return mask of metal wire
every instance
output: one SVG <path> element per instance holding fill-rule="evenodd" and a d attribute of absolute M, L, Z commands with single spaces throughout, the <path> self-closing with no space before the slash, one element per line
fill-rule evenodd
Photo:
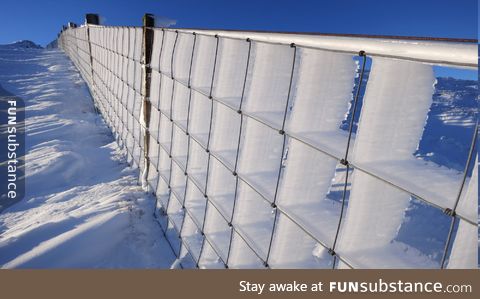
<path fill-rule="evenodd" d="M 337 255 L 335 251 L 337 242 L 341 227 L 346 201 L 346 197 L 348 182 L 350 168 L 349 163 L 348 157 L 351 140 L 353 131 L 353 127 L 357 110 L 358 102 L 363 81 L 367 57 L 364 51 L 360 51 L 359 54 L 363 58 L 362 65 L 354 99 L 353 104 L 352 113 L 349 126 L 349 130 L 347 144 L 344 157 L 340 162 L 342 164 L 346 166 L 346 171 L 343 189 L 341 207 L 340 214 L 336 231 L 332 247 L 329 249 L 329 253 L 333 256 L 333 262 L 332 267 L 335 268 Z"/>

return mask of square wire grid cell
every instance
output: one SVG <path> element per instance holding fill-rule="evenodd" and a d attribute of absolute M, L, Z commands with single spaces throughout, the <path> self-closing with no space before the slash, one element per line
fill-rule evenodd
<path fill-rule="evenodd" d="M 162 214 L 167 213 L 168 209 L 170 209 L 169 203 L 170 197 L 170 190 L 169 186 L 168 177 L 163 176 L 160 172 L 158 173 L 159 179 L 155 190 L 156 200 L 156 207 L 155 207 L 157 211 L 162 212 L 159 214 Z"/>
<path fill-rule="evenodd" d="M 185 131 L 187 130 L 187 123 L 189 110 L 190 100 L 190 89 L 184 85 L 176 83 L 174 90 L 172 108 L 172 117 L 173 121 Z"/>
<path fill-rule="evenodd" d="M 444 208 L 451 207 L 457 196 L 462 178 L 462 172 L 448 167 L 441 167 L 437 164 L 415 157 L 415 153 L 418 149 L 424 130 L 428 112 L 431 106 L 435 80 L 433 71 L 431 66 L 425 64 L 381 58 L 373 58 L 372 67 L 367 86 L 356 139 L 351 160 L 354 165 L 404 189 L 436 206 Z M 417 79 L 411 81 L 412 76 Z M 384 100 L 388 97 L 389 101 Z"/>
<path fill-rule="evenodd" d="M 160 74 L 160 82 L 159 86 L 160 90 L 159 93 L 159 97 L 157 101 L 159 110 L 166 116 L 169 118 L 172 118 L 172 109 L 174 89 L 175 81 L 163 74 Z M 151 71 L 154 72 L 156 71 Z"/>
<path fill-rule="evenodd" d="M 215 78 L 213 86 L 212 96 L 217 100 L 237 110 L 241 108 L 241 103 L 249 64 L 251 48 L 251 43 L 250 41 L 219 37 L 219 44 Z"/>
<path fill-rule="evenodd" d="M 173 73 L 172 77 L 176 80 L 187 86 L 189 85 L 192 63 L 193 56 L 194 46 L 196 42 L 196 36 L 190 33 L 182 33 L 178 32 L 177 42 L 175 46 L 175 52 L 173 58 Z"/>
<path fill-rule="evenodd" d="M 287 112 L 288 118 L 285 131 L 292 136 L 327 152 L 331 155 L 338 157 L 344 157 L 347 145 L 348 131 L 341 129 L 342 122 L 346 120 L 347 116 L 354 112 L 349 110 L 356 92 L 355 79 L 358 75 L 358 66 L 352 55 L 298 47 L 296 68 L 292 90 L 290 108 Z"/>
<path fill-rule="evenodd" d="M 441 211 L 382 181 L 358 170 L 353 170 L 352 184 L 348 207 L 340 232 L 335 252 L 349 262 L 353 268 L 440 268 L 441 261 L 447 239 L 451 217 Z M 340 262 L 340 267 L 345 266 Z"/>
<path fill-rule="evenodd" d="M 273 202 L 275 196 L 281 164 L 284 157 L 283 148 L 285 136 L 252 118 L 244 119 L 244 125 L 242 128 L 242 142 L 241 140 L 238 168 L 238 175 L 268 200 Z"/>
<path fill-rule="evenodd" d="M 186 213 L 181 231 L 181 236 L 183 240 L 185 248 L 187 246 L 188 251 L 192 256 L 195 262 L 198 263 L 201 255 L 204 241 L 204 237 L 201 233 L 198 223 L 191 217 L 189 213 Z"/>
<path fill-rule="evenodd" d="M 186 190 L 187 178 L 184 173 L 184 170 L 180 168 L 181 167 L 174 162 L 172 164 L 172 169 L 170 175 L 170 187 L 172 194 L 176 194 L 175 195 L 179 200 L 183 202 L 185 197 Z"/>
<path fill-rule="evenodd" d="M 217 102 L 213 102 L 213 109 L 212 128 L 209 148 L 212 154 L 219 159 L 233 171 L 236 166 L 238 147 L 240 140 L 241 118 L 242 116 L 235 111 L 224 105 Z"/>
<path fill-rule="evenodd" d="M 173 138 L 172 153 L 172 157 L 175 161 L 179 165 L 183 172 L 186 172 L 187 168 L 188 152 L 188 146 L 189 138 L 184 131 L 178 124 L 174 123 L 173 128 Z"/>
<path fill-rule="evenodd" d="M 187 171 L 188 175 L 195 183 L 199 187 L 204 195 L 206 191 L 207 178 L 209 161 L 210 160 L 209 155 L 206 151 L 197 141 L 191 140 L 190 142 L 188 162 L 188 167 Z"/>
<path fill-rule="evenodd" d="M 204 224 L 205 214 L 207 199 L 204 195 L 203 190 L 200 189 L 200 186 L 198 186 L 190 178 L 188 182 L 188 187 L 186 193 L 185 203 L 185 207 L 195 222 L 202 228 Z"/>
<path fill-rule="evenodd" d="M 168 203 L 167 214 L 170 219 L 174 224 L 176 228 L 181 228 L 183 223 L 186 212 L 185 211 L 182 204 L 182 200 L 173 195 L 170 199 Z"/>
<path fill-rule="evenodd" d="M 203 147 L 207 148 L 209 142 L 210 134 L 210 128 L 212 111 L 212 107 L 213 103 L 209 98 L 202 94 L 196 91 L 192 90 L 190 106 L 189 125 L 189 133 L 192 138 Z"/>
<path fill-rule="evenodd" d="M 283 128 L 283 123 L 289 98 L 291 82 L 295 66 L 295 58 L 296 54 L 295 47 L 279 45 L 275 45 L 259 42 L 252 42 L 252 47 L 250 57 L 250 63 L 246 80 L 245 97 L 242 110 L 258 119 L 279 130 Z"/>
<path fill-rule="evenodd" d="M 330 249 L 333 245 L 342 209 L 342 203 L 347 169 L 339 164 L 337 160 L 294 139 L 289 138 L 287 149 L 288 157 L 285 162 L 276 205 L 289 217 Z"/>
<path fill-rule="evenodd" d="M 239 233 L 248 244 L 264 262 L 267 258 L 270 245 L 270 241 L 273 229 L 275 218 L 275 212 L 270 203 L 263 198 L 260 194 L 245 183 L 241 182 L 238 187 L 238 193 L 236 201 L 235 211 L 232 224 L 235 228 L 236 232 Z"/>
<path fill-rule="evenodd" d="M 264 269 L 265 267 L 264 261 L 259 257 L 254 249 L 243 239 L 241 235 L 234 231 L 232 235 L 232 243 L 229 255 L 228 264 L 229 268 L 236 269 Z"/>
<path fill-rule="evenodd" d="M 209 166 L 207 193 L 209 199 L 221 212 L 223 216 L 231 221 L 233 214 L 233 210 L 237 187 L 237 179 L 228 168 L 225 167 L 220 161 L 215 158 L 210 158 L 210 168 Z"/>
<path fill-rule="evenodd" d="M 199 268 L 204 269 L 223 269 L 225 268 L 225 264 L 222 259 L 217 253 L 217 251 L 211 243 L 207 242 L 205 242 L 203 246 L 202 255 L 200 258 L 199 264 Z"/>
<path fill-rule="evenodd" d="M 159 68 L 160 72 L 166 76 L 173 78 L 172 73 L 172 62 L 175 49 L 178 35 L 176 32 L 165 30 L 163 34 L 161 47 L 160 63 Z"/>
<path fill-rule="evenodd" d="M 303 230 L 298 224 L 292 221 L 284 214 L 280 213 L 278 218 L 272 243 L 271 253 L 269 257 L 268 264 L 272 269 L 291 269 L 314 268 L 333 268 L 334 257 L 329 254 L 328 249 L 320 244 Z"/>
<path fill-rule="evenodd" d="M 193 58 L 190 84 L 196 91 L 207 96 L 211 96 L 212 86 L 212 82 L 215 68 L 217 53 L 218 39 L 212 36 L 198 35 L 197 34 Z"/>
<path fill-rule="evenodd" d="M 211 200 L 207 202 L 206 212 L 204 230 L 206 237 L 209 241 L 208 243 L 213 247 L 213 249 L 222 261 L 226 263 L 228 257 L 228 253 L 230 248 L 230 241 L 232 232 L 232 228 L 228 224 L 230 220 L 225 219 L 222 213 L 215 204 L 214 205 Z"/>

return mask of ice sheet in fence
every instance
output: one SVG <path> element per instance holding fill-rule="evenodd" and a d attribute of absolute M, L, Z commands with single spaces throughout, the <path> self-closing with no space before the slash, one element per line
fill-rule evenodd
<path fill-rule="evenodd" d="M 191 81 L 191 86 L 205 94 L 210 95 L 212 84 L 213 75 L 214 69 L 216 52 L 217 48 L 217 38 L 213 37 L 199 35 L 196 39 L 196 43 L 195 48 L 192 66 Z"/>
<path fill-rule="evenodd" d="M 431 105 L 435 79 L 433 75 L 432 67 L 424 64 L 378 58 L 374 58 L 370 75 L 361 114 L 359 129 L 352 159 L 355 164 L 442 207 L 451 207 L 455 199 L 460 186 L 461 174 L 457 171 L 415 158 L 414 153 L 422 136 L 427 114 Z"/>
<path fill-rule="evenodd" d="M 205 213 L 207 201 L 204 195 L 203 190 L 199 189 L 193 182 L 189 182 L 189 186 L 186 193 L 185 203 L 185 207 L 188 211 L 191 216 L 200 227 L 203 227 L 204 223 Z"/>
<path fill-rule="evenodd" d="M 270 268 L 286 269 L 319 268 L 332 268 L 333 264 L 333 257 L 329 254 L 327 249 L 319 244 L 307 234 L 295 223 L 290 220 L 287 216 L 280 214 L 277 222 L 275 235 L 273 241 L 271 255 L 269 261 Z"/>
<path fill-rule="evenodd" d="M 476 158 L 473 162 L 475 163 L 471 176 L 468 181 L 468 187 L 464 187 L 463 193 L 461 197 L 457 207 L 456 212 L 467 217 L 469 219 L 476 223 L 478 222 L 478 153 Z M 477 149 L 478 147 L 478 140 L 477 142 Z"/>
<path fill-rule="evenodd" d="M 446 206 L 454 200 L 459 177 L 456 172 L 438 167 L 433 167 L 419 160 L 415 160 L 413 155 L 421 138 L 428 110 L 432 101 L 433 85 L 435 81 L 431 66 L 409 62 L 374 58 L 364 100 L 352 157 L 353 163 L 368 169 L 393 182 L 419 193 L 439 205 Z M 348 259 L 353 261 L 355 267 L 391 267 L 395 268 L 412 267 L 434 267 L 438 265 L 438 253 L 425 254 L 409 244 L 403 249 L 404 244 L 397 240 L 401 228 L 408 220 L 406 209 L 412 205 L 410 195 L 356 169 L 353 173 L 352 185 L 348 208 L 337 251 Z M 433 214 L 425 217 L 441 217 Z M 411 231 L 414 234 L 423 231 L 417 228 L 418 232 Z"/>
<path fill-rule="evenodd" d="M 269 200 L 273 202 L 277 183 L 279 170 L 284 153 L 282 152 L 284 139 L 284 135 L 279 134 L 279 132 L 251 118 L 244 119 L 244 125 L 242 129 L 243 138 L 241 142 L 239 162 L 237 172 L 243 177 L 257 190 L 265 197 Z"/>
<path fill-rule="evenodd" d="M 135 29 L 134 27 L 135 37 L 135 42 L 134 44 L 135 50 L 133 59 L 139 62 L 140 62 L 142 58 L 142 45 L 143 33 L 143 29 L 140 27 L 136 27 Z"/>
<path fill-rule="evenodd" d="M 190 90 L 185 86 L 181 84 L 176 84 L 173 97 L 172 108 L 173 109 L 172 114 L 172 119 L 186 131 L 187 126 L 188 112 L 190 97 Z"/>
<path fill-rule="evenodd" d="M 161 49 L 159 55 L 159 70 L 167 76 L 172 77 L 172 56 L 174 53 L 174 49 L 176 45 L 177 36 L 176 32 L 166 31 L 161 34 L 163 34 L 162 41 L 160 44 Z"/>
<path fill-rule="evenodd" d="M 239 139 L 241 116 L 230 108 L 218 103 L 214 103 L 214 110 L 212 122 L 213 122 L 211 135 L 210 148 L 211 152 L 215 154 L 224 163 L 233 171 L 235 166 Z"/>
<path fill-rule="evenodd" d="M 328 149 L 341 158 L 345 155 L 347 139 L 347 134 L 339 129 L 349 109 L 357 66 L 351 55 L 347 55 L 307 49 L 299 49 L 298 69 L 295 90 L 292 96 L 292 108 L 287 131 L 297 137 L 308 140 L 312 143 Z M 327 197 L 333 185 L 336 171 L 339 177 L 345 173 L 345 168 L 336 169 L 338 161 L 294 139 L 289 139 L 287 157 L 283 174 L 278 201 L 278 206 L 297 222 L 305 228 L 326 246 L 332 247 L 340 215 L 342 192 L 333 192 Z M 283 250 L 277 248 L 274 242 L 272 257 L 278 267 L 302 267 L 308 259 L 310 261 L 314 258 L 313 253 L 312 241 L 302 230 L 293 228 L 290 220 L 283 219 L 275 231 L 275 242 L 282 242 L 281 240 L 291 238 L 297 238 L 299 242 L 304 239 L 308 247 L 300 246 L 295 257 L 291 257 Z M 311 265 L 329 267 L 326 263 L 322 264 L 317 262 Z M 343 180 L 335 183 L 343 186 Z"/>
<path fill-rule="evenodd" d="M 210 130 L 210 125 L 212 108 L 213 102 L 204 95 L 196 91 L 192 91 L 191 97 L 189 121 L 189 132 L 191 136 L 205 148 L 207 148 L 207 146 Z"/>
<path fill-rule="evenodd" d="M 240 103 L 243 92 L 249 54 L 250 43 L 245 40 L 239 40 L 224 38 L 219 39 L 219 45 L 215 81 L 213 87 L 213 97 L 237 109 L 240 109 Z"/>
<path fill-rule="evenodd" d="M 154 34 L 154 38 L 152 48 L 152 55 L 150 64 L 152 68 L 156 70 L 160 70 L 160 56 L 162 48 L 162 41 L 164 37 L 164 33 L 165 32 L 160 29 L 155 29 L 153 30 Z"/>
<path fill-rule="evenodd" d="M 228 261 L 229 268 L 248 269 L 264 268 L 263 261 L 256 255 L 254 251 L 237 232 L 233 232 L 232 238 L 232 242 L 230 255 Z"/>
<path fill-rule="evenodd" d="M 338 245 L 335 251 L 355 268 L 440 268 L 443 253 L 448 235 L 451 218 L 440 210 L 418 200 L 388 184 L 354 169 L 353 174 L 351 195 L 345 219 L 341 228 Z M 338 267 L 346 267 L 341 263 Z"/>
<path fill-rule="evenodd" d="M 175 51 L 173 59 L 173 72 L 172 76 L 177 80 L 184 83 L 186 86 L 189 83 L 190 69 L 192 58 L 192 54 L 194 43 L 195 38 L 192 34 L 184 33 L 179 33 L 177 38 L 177 42 L 175 46 Z"/>
<path fill-rule="evenodd" d="M 174 128 L 173 140 L 172 157 L 174 159 L 179 163 L 181 168 L 182 168 L 185 172 L 187 167 L 188 153 L 188 137 L 184 132 L 179 126 L 175 125 Z"/>
<path fill-rule="evenodd" d="M 230 244 L 231 228 L 230 228 L 220 212 L 210 202 L 208 205 L 206 218 L 205 219 L 205 234 L 209 241 L 215 249 L 222 261 L 226 261 L 228 257 L 228 253 Z"/>
<path fill-rule="evenodd" d="M 202 248 L 203 238 L 197 226 L 197 225 L 187 212 L 186 212 L 182 228 L 182 235 L 181 235 L 188 247 L 189 251 L 192 255 L 195 261 L 197 262 L 199 261 Z"/>
<path fill-rule="evenodd" d="M 136 52 L 141 49 L 141 39 L 139 39 L 138 28 L 129 28 L 129 58 L 136 60 L 139 56 L 140 55 Z"/>
<path fill-rule="evenodd" d="M 173 162 L 172 167 L 172 171 L 170 175 L 170 186 L 171 190 L 180 201 L 184 202 L 185 198 L 186 190 L 186 177 L 184 174 L 184 170 L 180 168 L 180 166 Z"/>
<path fill-rule="evenodd" d="M 323 149 L 339 157 L 344 157 L 348 136 L 348 132 L 340 130 L 341 122 L 345 119 L 348 112 L 354 86 L 354 80 L 358 66 L 351 55 L 342 54 L 318 50 L 298 48 L 299 56 L 296 82 L 292 97 L 292 107 L 290 119 L 287 123 L 286 131 L 291 134 Z"/>
<path fill-rule="evenodd" d="M 172 97 L 174 81 L 168 77 L 162 74 L 158 74 L 159 78 L 159 89 L 160 87 L 158 102 L 158 108 L 166 115 L 170 118 L 172 117 L 171 111 L 172 105 Z M 158 100 L 154 98 L 151 98 L 152 103 Z M 155 85 L 158 86 L 155 80 Z M 156 73 L 154 70 L 152 73 Z"/>
<path fill-rule="evenodd" d="M 266 261 L 270 243 L 270 240 L 273 228 L 275 216 L 274 210 L 268 202 L 264 200 L 258 193 L 247 184 L 243 182 L 239 182 L 237 199 L 236 200 L 235 212 L 233 220 L 233 224 L 237 231 L 249 245 L 263 261 Z M 237 250 L 241 249 L 233 247 Z"/>
<path fill-rule="evenodd" d="M 208 161 L 208 154 L 205 150 L 200 144 L 196 142 L 191 140 L 190 142 L 188 167 L 187 172 L 190 177 L 195 180 L 204 195 L 206 190 Z"/>
<path fill-rule="evenodd" d="M 243 109 L 247 112 L 267 122 L 276 128 L 281 130 L 288 100 L 288 96 L 293 66 L 295 59 L 295 48 L 288 46 L 273 45 L 259 42 L 252 42 L 251 57 L 251 64 L 247 78 L 245 94 L 245 101 Z"/>
<path fill-rule="evenodd" d="M 455 269 L 474 269 L 478 268 L 478 226 L 472 224 L 460 219 L 450 255 L 448 263 L 448 268 Z M 478 154 L 475 162 L 475 166 L 467 188 L 458 206 L 458 210 L 463 212 L 466 215 L 478 217 Z"/>
<path fill-rule="evenodd" d="M 202 252 L 202 256 L 199 263 L 199 267 L 203 269 L 205 268 L 208 269 L 225 269 L 224 263 L 223 263 L 221 258 L 219 258 L 214 248 L 210 243 L 206 242 L 205 241 L 204 247 Z"/>
<path fill-rule="evenodd" d="M 236 177 L 232 175 L 232 172 L 228 169 L 220 162 L 215 159 L 210 159 L 209 176 L 208 186 L 207 187 L 209 200 L 213 202 L 216 207 L 227 220 L 231 221 L 232 217 L 233 207 L 235 198 L 236 182 Z"/>
<path fill-rule="evenodd" d="M 332 247 L 340 216 L 341 204 L 341 192 L 334 197 L 327 197 L 332 185 L 334 178 L 338 161 L 293 139 L 290 139 L 288 150 L 288 157 L 285 167 L 277 203 L 280 208 L 297 222 L 305 228 L 324 244 L 330 248 Z M 279 226 L 274 234 L 277 236 L 284 234 L 288 237 L 294 238 L 297 236 L 291 235 L 297 231 L 293 230 L 288 230 L 283 232 L 281 227 Z M 336 171 L 345 173 L 345 167 Z M 336 183 L 343 185 L 343 182 Z"/>

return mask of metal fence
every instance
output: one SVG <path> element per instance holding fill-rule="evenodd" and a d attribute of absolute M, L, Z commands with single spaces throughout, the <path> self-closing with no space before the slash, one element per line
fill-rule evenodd
<path fill-rule="evenodd" d="M 433 80 L 432 65 L 476 68 L 476 45 L 454 41 L 404 41 L 397 43 L 378 38 L 360 37 L 311 36 L 299 34 L 154 28 L 150 17 L 146 16 L 145 27 L 102 26 L 90 24 L 65 28 L 59 36 L 59 45 L 71 59 L 87 83 L 97 108 L 127 154 L 128 162 L 139 169 L 143 186 L 155 195 L 157 201 L 155 214 L 181 267 L 223 268 L 411 268 L 476 267 L 478 235 L 475 148 L 478 124 L 472 130 L 472 140 L 463 173 L 413 159 L 413 153 L 418 145 L 430 105 Z M 415 217 L 441 224 L 438 230 L 425 231 L 408 223 L 408 219 Z M 409 215 L 412 206 L 425 212 Z M 395 76 L 395 85 L 388 80 Z"/>

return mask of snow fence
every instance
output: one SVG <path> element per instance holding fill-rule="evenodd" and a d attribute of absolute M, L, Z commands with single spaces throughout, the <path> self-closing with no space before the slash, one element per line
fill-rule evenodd
<path fill-rule="evenodd" d="M 59 45 L 72 60 L 89 86 L 97 108 L 127 154 L 129 163 L 139 168 L 143 185 L 156 196 L 156 215 L 182 267 L 226 268 L 477 268 L 478 244 L 477 163 L 475 159 L 476 126 L 463 172 L 438 165 L 415 156 L 432 102 L 435 82 L 433 65 L 477 68 L 477 45 L 461 43 L 247 32 L 86 25 L 64 30 L 59 37 Z M 152 40 L 151 51 L 145 46 L 147 34 Z"/>

